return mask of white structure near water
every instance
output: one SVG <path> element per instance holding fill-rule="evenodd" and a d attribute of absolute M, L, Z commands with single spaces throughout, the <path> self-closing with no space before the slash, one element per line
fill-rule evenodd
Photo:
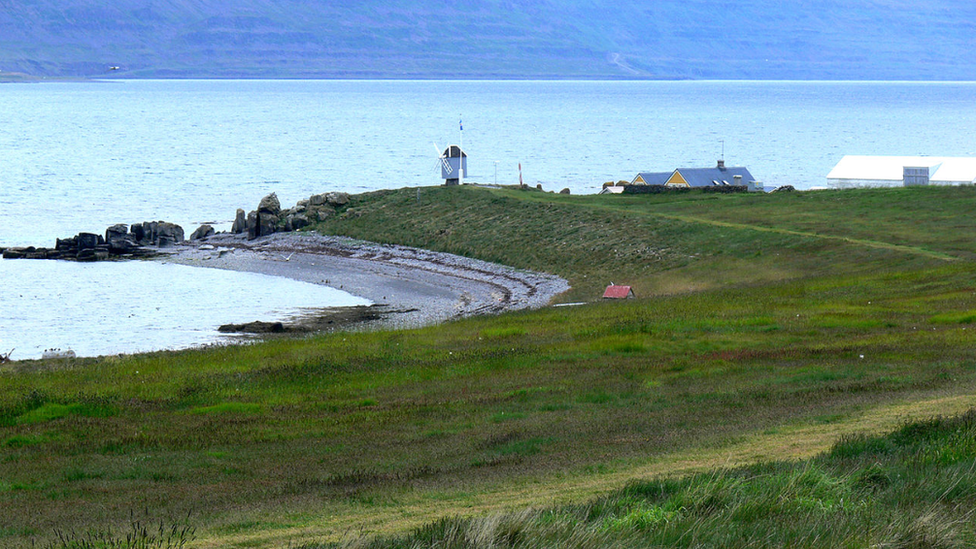
<path fill-rule="evenodd" d="M 976 158 L 911 156 L 849 156 L 843 157 L 827 176 L 827 184 L 831 188 L 882 187 L 893 187 L 927 185 L 967 185 L 976 184 Z"/>

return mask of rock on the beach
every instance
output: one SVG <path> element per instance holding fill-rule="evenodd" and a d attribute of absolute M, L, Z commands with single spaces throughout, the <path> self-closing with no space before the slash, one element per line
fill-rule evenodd
<path fill-rule="evenodd" d="M 129 231 L 128 225 L 124 224 L 118 224 L 110 226 L 106 229 L 105 240 L 111 247 L 113 245 L 113 241 L 123 239 L 128 235 Z"/>
<path fill-rule="evenodd" d="M 328 199 L 327 194 L 323 193 L 324 194 L 320 194 L 312 195 L 308 200 L 308 204 L 311 206 L 321 206 L 327 204 Z"/>
<path fill-rule="evenodd" d="M 247 229 L 247 221 L 246 214 L 244 210 L 239 208 L 236 212 L 235 220 L 232 226 L 232 232 L 235 234 L 240 234 L 244 233 Z"/>
<path fill-rule="evenodd" d="M 276 195 L 276 193 L 271 193 L 263 198 L 260 202 L 257 210 L 259 214 L 268 214 L 276 216 L 281 212 L 281 208 L 279 200 Z"/>
<path fill-rule="evenodd" d="M 113 253 L 120 254 L 130 253 L 138 247 L 138 242 L 134 235 L 130 234 L 128 225 L 124 224 L 117 224 L 108 228 L 106 231 L 105 241 L 108 247 Z"/>
<path fill-rule="evenodd" d="M 214 235 L 216 231 L 211 225 L 207 224 L 203 224 L 192 233 L 189 240 L 202 240 L 209 237 Z"/>
<path fill-rule="evenodd" d="M 143 245 L 147 243 L 146 238 L 146 228 L 145 230 L 146 223 L 144 222 L 142 223 L 135 223 L 131 225 L 130 230 L 130 234 L 138 245 Z"/>
<path fill-rule="evenodd" d="M 100 236 L 92 233 L 79 233 L 76 238 L 77 247 L 81 250 L 88 249 L 93 249 L 103 242 Z"/>
<path fill-rule="evenodd" d="M 248 212 L 246 225 L 249 239 L 252 240 L 256 239 L 259 235 L 258 222 L 258 213 L 255 211 Z"/>
<path fill-rule="evenodd" d="M 273 234 L 276 232 L 279 220 L 278 216 L 266 213 L 259 212 L 257 216 L 257 222 L 258 236 L 265 236 Z"/>
<path fill-rule="evenodd" d="M 160 246 L 164 246 L 163 242 L 164 238 L 169 242 L 174 243 L 180 243 L 184 241 L 184 231 L 182 227 L 176 224 L 167 222 L 159 222 L 157 225 L 158 237 Z"/>

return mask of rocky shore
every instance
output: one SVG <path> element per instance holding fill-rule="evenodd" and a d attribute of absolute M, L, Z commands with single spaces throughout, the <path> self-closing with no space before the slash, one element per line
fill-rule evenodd
<path fill-rule="evenodd" d="M 399 246 L 382 245 L 296 231 L 314 222 L 343 212 L 350 199 L 346 193 L 326 193 L 312 196 L 289 209 L 283 209 L 274 193 L 262 199 L 257 209 L 246 214 L 238 208 L 231 233 L 218 233 L 209 225 L 201 225 L 185 240 L 183 227 L 162 221 L 112 225 L 103 236 L 86 232 L 67 239 L 58 239 L 54 248 L 10 248 L 0 251 L 5 259 L 62 259 L 84 261 L 157 257 L 161 261 L 193 266 L 258 273 L 333 287 L 374 302 L 371 307 L 309 310 L 283 323 L 260 318 L 243 324 L 222 326 L 221 331 L 233 333 L 298 333 L 356 327 L 418 327 L 469 316 L 545 306 L 556 295 L 570 289 L 566 280 L 548 274 L 529 272 L 453 255 Z"/>
<path fill-rule="evenodd" d="M 249 331 L 246 324 L 238 332 L 310 331 L 303 328 L 328 329 L 333 327 L 402 328 L 425 326 L 463 317 L 545 306 L 555 296 L 570 288 L 564 279 L 548 274 L 517 270 L 504 266 L 449 254 L 399 246 L 384 245 L 310 233 L 278 233 L 250 240 L 247 235 L 222 233 L 210 236 L 206 240 L 188 241 L 174 248 L 158 260 L 186 265 L 257 273 L 326 285 L 372 301 L 374 306 L 350 317 L 334 317 L 335 311 L 309 311 L 279 327 L 272 326 Z"/>
<path fill-rule="evenodd" d="M 161 248 L 167 248 L 184 242 L 185 236 L 184 229 L 179 225 L 163 221 L 133 223 L 132 225 L 118 224 L 106 228 L 104 237 L 98 234 L 83 232 L 73 237 L 56 240 L 55 248 L 35 247 L 22 247 L 0 248 L 0 255 L 5 259 L 55 259 L 83 261 L 126 259 L 155 256 Z M 297 231 L 315 222 L 324 220 L 333 215 L 349 202 L 349 194 L 341 192 L 330 192 L 315 195 L 300 201 L 291 209 L 283 210 L 275 193 L 265 196 L 260 202 L 257 209 L 245 214 L 244 209 L 238 209 L 231 230 L 232 234 L 246 234 L 250 240 L 277 233 Z M 189 240 L 202 240 L 217 234 L 210 224 L 203 224 L 191 233 Z"/>
<path fill-rule="evenodd" d="M 137 223 L 132 225 L 120 224 L 114 225 L 106 229 L 104 237 L 97 234 L 84 232 L 66 239 L 57 239 L 54 248 L 34 247 L 21 247 L 0 249 L 3 259 L 56 259 L 82 261 L 92 261 L 149 257 L 157 254 L 159 249 L 173 246 L 184 241 L 184 231 L 179 225 L 161 221 Z"/>

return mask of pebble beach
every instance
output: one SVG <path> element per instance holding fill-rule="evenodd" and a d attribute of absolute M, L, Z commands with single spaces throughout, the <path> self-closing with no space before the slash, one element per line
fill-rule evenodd
<path fill-rule="evenodd" d="M 220 233 L 201 241 L 186 241 L 158 260 L 182 265 L 256 273 L 329 286 L 371 301 L 380 313 L 362 322 L 353 321 L 345 323 L 348 328 L 393 329 L 427 326 L 465 317 L 547 306 L 554 297 L 570 288 L 568 282 L 554 275 L 513 269 L 505 266 L 444 253 L 393 245 L 385 245 L 311 233 L 278 233 L 249 241 L 246 236 Z"/>

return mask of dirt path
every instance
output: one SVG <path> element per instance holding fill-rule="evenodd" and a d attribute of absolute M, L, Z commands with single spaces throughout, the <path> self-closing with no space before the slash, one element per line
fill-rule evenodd
<path fill-rule="evenodd" d="M 890 250 L 947 261 L 955 261 L 960 258 L 940 252 L 933 251 L 913 246 L 908 246 L 884 242 L 800 231 L 795 230 L 760 226 L 752 224 L 744 224 L 714 220 L 691 216 L 657 213 L 653 213 L 652 215 L 683 222 L 704 224 L 727 228 L 742 229 L 827 240 L 834 240 L 872 248 Z"/>

